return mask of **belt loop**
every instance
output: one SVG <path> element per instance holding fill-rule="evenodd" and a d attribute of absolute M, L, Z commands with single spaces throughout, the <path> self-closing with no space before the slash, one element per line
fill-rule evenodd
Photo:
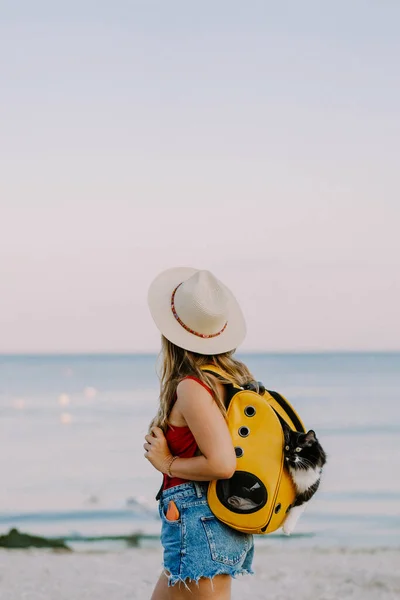
<path fill-rule="evenodd" d="M 201 498 L 203 495 L 203 490 L 201 485 L 200 482 L 196 482 L 195 480 L 194 485 L 195 489 L 197 497 L 197 498 Z"/>

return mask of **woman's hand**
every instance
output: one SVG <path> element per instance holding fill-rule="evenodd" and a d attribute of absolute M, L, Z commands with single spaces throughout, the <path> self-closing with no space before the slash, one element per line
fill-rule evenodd
<path fill-rule="evenodd" d="M 158 427 L 151 427 L 151 434 L 145 435 L 146 442 L 143 447 L 146 451 L 145 456 L 156 469 L 162 473 L 166 473 L 169 465 L 171 463 L 172 455 L 170 451 L 165 437 L 162 430 Z"/>

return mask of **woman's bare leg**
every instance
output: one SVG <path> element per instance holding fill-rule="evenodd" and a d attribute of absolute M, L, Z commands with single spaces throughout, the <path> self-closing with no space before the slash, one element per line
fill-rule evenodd
<path fill-rule="evenodd" d="M 184 584 L 180 582 L 173 586 L 168 587 L 168 580 L 164 573 L 162 573 L 155 587 L 151 600 L 204 600 L 208 599 L 217 600 L 231 600 L 231 577 L 228 575 L 217 575 L 212 580 L 205 578 L 200 579 L 198 583 L 192 582 Z"/>
<path fill-rule="evenodd" d="M 170 596 L 169 595 L 168 581 L 167 577 L 163 571 L 158 580 L 155 588 L 151 597 L 151 600 L 169 600 Z"/>

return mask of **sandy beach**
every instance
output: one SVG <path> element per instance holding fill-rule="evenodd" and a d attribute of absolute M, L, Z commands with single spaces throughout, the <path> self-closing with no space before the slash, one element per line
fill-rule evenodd
<path fill-rule="evenodd" d="M 372 550 L 326 549 L 296 549 L 280 550 L 257 548 L 255 562 L 256 575 L 242 577 L 234 582 L 232 600 L 287 600 L 292 597 L 298 600 L 335 600 L 347 598 L 354 600 L 396 600 L 400 595 L 400 549 Z M 148 600 L 160 570 L 161 551 L 153 549 L 132 549 L 118 553 L 57 553 L 38 551 L 1 551 L 0 556 L 0 600 Z"/>

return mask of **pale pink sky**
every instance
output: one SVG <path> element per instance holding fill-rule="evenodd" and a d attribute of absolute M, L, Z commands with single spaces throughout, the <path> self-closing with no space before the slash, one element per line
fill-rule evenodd
<path fill-rule="evenodd" d="M 316 12 L 317 2 L 294 3 L 289 14 L 271 2 L 255 2 L 250 12 L 241 2 L 167 3 L 116 2 L 110 14 L 105 6 L 95 11 L 91 2 L 72 2 L 62 15 L 49 3 L 39 3 L 37 12 L 8 10 L 0 25 L 1 72 L 3 121 L 0 127 L 0 352 L 69 351 L 156 351 L 160 340 L 147 311 L 146 296 L 149 283 L 162 268 L 185 265 L 211 270 L 235 292 L 248 319 L 248 336 L 242 350 L 400 350 L 400 240 L 400 179 L 398 163 L 400 123 L 399 38 L 397 29 L 400 7 L 340 2 Z"/>

